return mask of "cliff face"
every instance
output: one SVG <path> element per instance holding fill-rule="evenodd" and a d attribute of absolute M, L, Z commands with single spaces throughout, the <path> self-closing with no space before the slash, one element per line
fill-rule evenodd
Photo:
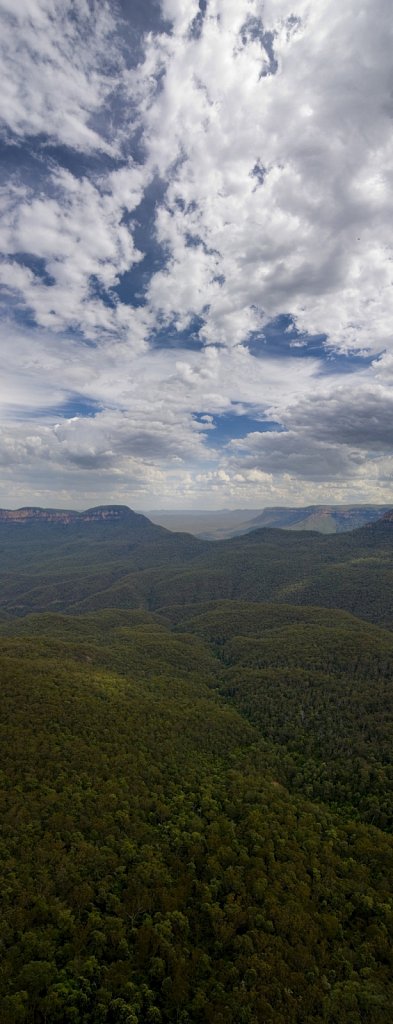
<path fill-rule="evenodd" d="M 307 507 L 291 508 L 279 507 L 266 509 L 257 517 L 246 524 L 247 530 L 241 530 L 242 533 L 265 526 L 295 531 L 312 530 L 326 534 L 343 533 L 362 527 L 371 522 L 375 522 L 388 510 L 388 506 L 368 505 L 348 505 L 344 506 L 326 505 L 316 505 Z"/>
<path fill-rule="evenodd" d="M 393 510 L 389 510 L 383 515 L 379 521 L 380 523 L 393 525 Z"/>
<path fill-rule="evenodd" d="M 16 510 L 8 510 L 0 509 L 0 523 L 5 523 L 26 525 L 30 523 L 39 522 L 45 523 L 68 524 L 111 521 L 116 522 L 132 516 L 138 517 L 126 506 L 109 505 L 96 507 L 81 512 L 69 510 L 46 509 L 38 507 L 26 507 Z"/>

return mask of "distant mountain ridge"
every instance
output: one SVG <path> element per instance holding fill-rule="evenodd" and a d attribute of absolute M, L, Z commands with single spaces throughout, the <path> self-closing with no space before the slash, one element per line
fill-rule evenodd
<path fill-rule="evenodd" d="M 279 506 L 266 508 L 259 510 L 219 510 L 213 511 L 202 510 L 152 511 L 147 513 L 151 521 L 173 531 L 185 531 L 204 540 L 223 540 L 242 535 L 262 527 L 295 531 L 315 531 L 326 534 L 333 534 L 347 532 L 377 520 L 389 509 L 389 505 L 376 505 L 370 504 L 354 505 L 350 504 L 342 505 L 325 504 L 300 507 L 289 507 Z"/>
<path fill-rule="evenodd" d="M 275 507 L 264 509 L 256 515 L 238 510 L 234 512 L 226 510 L 214 513 L 167 512 L 152 514 L 152 518 L 133 511 L 128 506 L 108 504 L 92 507 L 82 511 L 67 509 L 45 508 L 38 506 L 27 506 L 14 510 L 0 509 L 0 524 L 29 525 L 35 523 L 51 523 L 61 525 L 77 525 L 87 523 L 117 523 L 147 529 L 151 528 L 173 532 L 184 532 L 205 540 L 216 540 L 239 536 L 264 527 L 294 531 L 312 530 L 326 534 L 346 532 L 377 521 L 386 515 L 391 515 L 390 506 L 364 505 L 335 506 L 331 505 L 316 505 L 299 508 Z M 199 517 L 206 516 L 209 521 L 207 530 Z"/>
<path fill-rule="evenodd" d="M 243 533 L 263 527 L 271 527 L 295 531 L 314 530 L 323 533 L 341 533 L 358 528 L 378 520 L 391 507 L 387 505 L 314 505 L 301 508 L 294 508 L 278 507 L 263 510 L 261 514 L 245 524 Z"/>
<path fill-rule="evenodd" d="M 0 522 L 16 524 L 26 524 L 34 522 L 70 524 L 88 522 L 117 522 L 129 518 L 143 520 L 149 522 L 146 517 L 134 512 L 125 505 L 102 505 L 82 511 L 57 509 L 29 506 L 14 510 L 0 509 Z"/>
<path fill-rule="evenodd" d="M 250 521 L 260 514 L 261 510 L 255 507 L 255 509 L 217 510 L 148 510 L 146 514 L 152 522 L 174 532 L 183 531 L 190 533 L 202 540 L 216 540 L 227 539 L 245 531 Z"/>
<path fill-rule="evenodd" d="M 384 515 L 377 521 L 383 524 L 392 524 L 393 526 L 393 510 L 391 509 L 384 513 Z M 368 524 L 371 525 L 375 525 L 373 524 Z"/>

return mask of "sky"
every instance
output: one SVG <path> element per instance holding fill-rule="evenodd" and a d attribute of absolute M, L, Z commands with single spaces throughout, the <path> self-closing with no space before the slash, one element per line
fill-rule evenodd
<path fill-rule="evenodd" d="M 80 508 L 118 502 L 142 511 L 151 508 L 250 508 L 317 503 L 393 503 L 393 22 L 389 0 L 150 0 L 0 0 L 0 260 L 1 338 L 0 505 L 9 508 L 31 505 Z"/>

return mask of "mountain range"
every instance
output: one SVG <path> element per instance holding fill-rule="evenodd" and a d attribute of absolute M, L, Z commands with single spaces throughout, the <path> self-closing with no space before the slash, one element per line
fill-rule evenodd
<path fill-rule="evenodd" d="M 314 530 L 324 533 L 339 533 L 348 531 L 376 520 L 388 510 L 389 506 L 373 505 L 314 505 L 312 506 L 291 508 L 287 507 L 273 507 L 264 509 L 258 512 L 254 510 L 235 510 L 207 511 L 203 510 L 185 511 L 153 511 L 148 513 L 153 522 L 172 530 L 189 532 L 203 539 L 213 540 L 227 539 L 264 526 L 294 530 Z"/>
<path fill-rule="evenodd" d="M 124 506 L 102 506 L 81 513 L 39 509 L 3 512 L 0 521 L 1 588 L 0 611 L 6 614 L 25 614 L 32 610 L 81 611 L 113 607 L 157 610 L 170 604 L 186 604 L 209 600 L 234 599 L 338 607 L 387 626 L 393 624 L 393 582 L 391 512 L 385 512 L 380 519 L 355 530 L 337 535 L 322 535 L 316 532 L 290 531 L 264 527 L 224 541 L 207 542 L 184 533 L 170 532 Z"/>

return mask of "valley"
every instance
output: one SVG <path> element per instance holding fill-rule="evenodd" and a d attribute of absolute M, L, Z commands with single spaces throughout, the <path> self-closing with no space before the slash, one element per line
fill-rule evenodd
<path fill-rule="evenodd" d="M 315 1024 L 387 1024 L 391 1016 L 393 927 L 393 747 L 392 516 L 336 537 L 266 528 L 229 541 L 209 542 L 165 530 L 122 506 L 102 507 L 78 514 L 38 510 L 19 518 L 0 516 L 1 594 L 0 630 L 2 821 L 2 968 L 0 976 L 0 1024 L 67 1022 L 71 1024 L 205 1024 Z"/>

